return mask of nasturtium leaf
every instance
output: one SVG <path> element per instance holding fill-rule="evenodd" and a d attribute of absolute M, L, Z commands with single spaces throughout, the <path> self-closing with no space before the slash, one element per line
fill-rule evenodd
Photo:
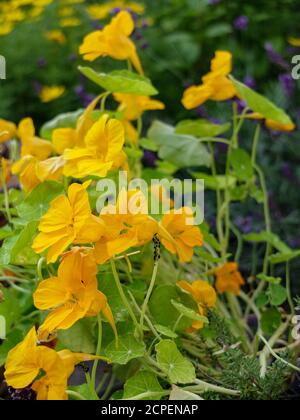
<path fill-rule="evenodd" d="M 149 305 L 150 312 L 154 319 L 156 323 L 171 329 L 175 326 L 181 314 L 171 303 L 172 299 L 177 301 L 180 297 L 178 292 L 176 286 L 168 285 L 159 285 L 154 291 L 150 300 Z M 191 326 L 191 322 L 188 318 L 183 318 L 178 324 L 177 330 L 183 330 Z"/>
<path fill-rule="evenodd" d="M 96 322 L 95 318 L 85 318 L 80 320 L 70 328 L 67 330 L 61 330 L 58 334 L 60 345 L 74 352 L 79 352 L 91 354 L 95 354 L 97 341 L 96 336 Z"/>
<path fill-rule="evenodd" d="M 38 222 L 30 222 L 25 226 L 21 232 L 17 232 L 14 236 L 7 238 L 4 242 L 0 250 L 0 264 L 5 265 L 11 264 L 18 265 L 34 265 L 38 262 L 39 256 L 32 250 L 31 245 L 33 241 L 35 235 L 37 231 Z"/>
<path fill-rule="evenodd" d="M 158 154 L 161 160 L 165 160 L 180 168 L 203 166 L 210 167 L 211 163 L 211 155 L 201 141 L 195 137 L 188 135 L 175 134 L 175 128 L 159 121 L 155 121 L 150 128 L 148 132 L 148 138 L 156 144 L 158 145 Z"/>
<path fill-rule="evenodd" d="M 206 323 L 208 323 L 208 319 L 205 317 L 200 315 L 193 310 L 178 302 L 172 299 L 171 302 L 172 304 L 183 316 L 195 321 L 200 321 Z"/>
<path fill-rule="evenodd" d="M 250 155 L 244 150 L 239 148 L 232 150 L 232 151 L 230 155 L 230 162 L 235 174 L 239 180 L 244 181 L 248 181 L 252 178 L 254 173 Z"/>
<path fill-rule="evenodd" d="M 64 194 L 64 188 L 62 184 L 54 181 L 47 181 L 37 186 L 25 199 L 22 203 L 17 206 L 17 210 L 20 218 L 27 222 L 34 221 L 39 221 L 49 208 L 52 201 L 59 195 Z"/>
<path fill-rule="evenodd" d="M 247 105 L 253 112 L 258 113 L 264 118 L 272 120 L 277 122 L 281 124 L 292 124 L 291 118 L 286 114 L 286 112 L 279 108 L 273 103 L 268 99 L 261 95 L 257 93 L 250 88 L 244 84 L 238 81 L 234 77 L 230 77 L 238 92 L 239 96 Z"/>
<path fill-rule="evenodd" d="M 164 340 L 157 344 L 155 348 L 157 353 L 156 358 L 157 358 L 157 362 L 160 367 L 168 376 L 172 384 L 186 384 L 193 383 L 196 378 L 195 369 L 192 363 L 181 354 L 176 345 L 172 340 Z"/>
<path fill-rule="evenodd" d="M 178 336 L 175 332 L 168 328 L 164 326 L 157 324 L 154 325 L 154 326 L 158 333 L 169 338 L 174 338 L 174 339 L 178 337 Z"/>
<path fill-rule="evenodd" d="M 109 304 L 113 313 L 114 319 L 116 323 L 128 319 L 128 312 L 124 305 L 114 281 L 112 275 L 102 273 L 99 277 L 99 290 L 106 295 Z"/>
<path fill-rule="evenodd" d="M 191 392 L 185 390 L 176 386 L 177 385 L 173 385 L 172 388 L 172 390 L 169 399 L 170 401 L 174 400 L 175 401 L 193 400 L 194 401 L 199 400 L 203 400 L 200 396 Z"/>
<path fill-rule="evenodd" d="M 76 111 L 67 113 L 60 114 L 54 118 L 43 125 L 40 131 L 40 135 L 42 139 L 51 140 L 52 138 L 52 134 L 55 129 L 62 128 L 75 128 L 79 117 L 83 114 L 84 111 L 85 110 L 81 109 Z"/>
<path fill-rule="evenodd" d="M 1 228 L 0 229 L 0 241 L 1 241 L 13 235 L 13 232 L 10 226 L 7 225 Z"/>
<path fill-rule="evenodd" d="M 206 189 L 215 190 L 222 190 L 235 188 L 235 187 L 237 183 L 237 178 L 233 176 L 229 176 L 227 177 L 222 175 L 214 176 L 204 173 L 192 172 L 193 176 L 197 179 L 201 179 L 204 180 L 205 186 Z"/>
<path fill-rule="evenodd" d="M 127 399 L 132 398 L 138 395 L 146 393 L 161 393 L 163 390 L 155 374 L 151 372 L 145 371 L 141 371 L 134 375 L 134 376 L 127 380 L 124 386 L 124 392 L 123 399 Z M 160 400 L 161 396 L 157 395 L 157 396 L 146 397 L 141 400 Z"/>
<path fill-rule="evenodd" d="M 257 276 L 258 279 L 263 281 L 268 282 L 268 283 L 277 285 L 281 283 L 282 279 L 278 277 L 276 278 L 277 277 L 268 276 L 262 273 Z"/>
<path fill-rule="evenodd" d="M 270 232 L 262 231 L 264 232 L 256 233 L 251 233 L 243 236 L 244 240 L 248 242 L 266 243 L 270 244 L 280 252 L 286 254 L 292 252 L 291 248 L 289 248 L 286 244 L 282 242 L 278 236 Z"/>
<path fill-rule="evenodd" d="M 275 306 L 281 306 L 287 299 L 287 292 L 285 288 L 279 284 L 270 284 L 269 289 L 270 303 Z"/>
<path fill-rule="evenodd" d="M 98 73 L 89 67 L 79 67 L 79 71 L 84 75 L 90 80 L 100 86 L 108 92 L 117 93 L 122 93 L 148 96 L 157 95 L 158 91 L 154 87 L 149 79 L 147 78 L 127 70 L 114 71 L 108 74 L 104 73 Z"/>
<path fill-rule="evenodd" d="M 142 138 L 139 142 L 140 146 L 145 149 L 153 152 L 157 152 L 159 149 L 158 145 L 153 141 L 149 139 L 145 138 Z"/>
<path fill-rule="evenodd" d="M 12 288 L 3 288 L 1 290 L 3 295 L 3 299 L 0 305 L 0 316 L 3 316 L 5 320 L 6 334 L 9 335 L 12 328 L 19 318 L 22 313 L 22 309 L 19 300 L 19 292 Z"/>
<path fill-rule="evenodd" d="M 279 327 L 281 323 L 281 315 L 277 308 L 270 308 L 263 313 L 261 320 L 261 327 L 263 331 L 266 335 L 272 335 Z"/>
<path fill-rule="evenodd" d="M 294 251 L 290 250 L 290 252 L 283 252 L 270 256 L 269 261 L 270 259 L 271 264 L 279 264 L 286 263 L 290 261 L 299 257 L 300 255 L 300 250 L 296 250 Z"/>
<path fill-rule="evenodd" d="M 269 302 L 269 297 L 266 293 L 262 293 L 257 297 L 256 302 L 256 306 L 260 309 L 265 307 Z"/>
<path fill-rule="evenodd" d="M 178 123 L 175 130 L 176 134 L 189 135 L 194 136 L 198 138 L 213 138 L 219 136 L 224 133 L 230 129 L 231 125 L 230 123 L 222 124 L 215 124 L 207 120 L 203 119 L 196 120 L 184 120 Z"/>
<path fill-rule="evenodd" d="M 119 342 L 117 347 L 116 344 L 116 340 L 112 341 L 105 349 L 105 356 L 109 358 L 112 362 L 123 365 L 127 364 L 130 360 L 138 358 L 143 357 L 145 350 L 145 345 L 143 342 L 137 341 L 133 334 L 127 334 L 119 337 Z"/>
<path fill-rule="evenodd" d="M 87 400 L 91 401 L 96 400 L 96 397 L 94 389 L 93 392 L 88 384 L 81 384 L 83 385 L 75 386 L 70 386 L 67 388 L 71 391 L 75 391 L 75 392 L 80 395 Z M 69 398 L 69 400 L 77 400 L 79 399 L 75 397 L 77 396 L 70 395 Z"/>

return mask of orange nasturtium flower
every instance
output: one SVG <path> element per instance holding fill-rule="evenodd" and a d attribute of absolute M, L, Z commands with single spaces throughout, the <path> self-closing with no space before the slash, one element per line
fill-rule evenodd
<path fill-rule="evenodd" d="M 9 182 L 11 176 L 10 167 L 10 162 L 6 159 L 2 157 L 0 161 L 1 165 L 0 170 L 1 172 L 0 187 L 2 183 L 2 178 L 5 183 Z"/>
<path fill-rule="evenodd" d="M 109 115 L 105 114 L 89 129 L 84 139 L 85 143 L 85 147 L 76 147 L 72 149 L 66 149 L 63 156 L 66 162 L 64 169 L 64 175 L 76 178 L 83 178 L 91 175 L 101 177 L 105 177 L 110 170 L 124 165 L 126 161 L 126 156 L 122 149 L 125 141 L 124 127 L 121 122 L 115 119 L 109 119 Z"/>
<path fill-rule="evenodd" d="M 16 126 L 14 123 L 7 121 L 3 119 L 0 119 L 0 143 L 3 143 L 12 139 L 16 135 L 17 131 Z"/>
<path fill-rule="evenodd" d="M 125 11 L 121 11 L 117 16 L 113 18 L 110 24 L 109 24 L 102 30 L 95 31 L 85 37 L 83 43 L 80 47 L 80 54 L 82 54 L 86 60 L 93 61 L 99 57 L 109 56 L 117 60 L 129 60 L 140 74 L 143 74 L 143 71 L 140 60 L 137 53 L 135 44 L 133 42 L 129 37 L 133 32 L 135 27 L 133 19 L 129 12 Z"/>
<path fill-rule="evenodd" d="M 80 318 L 97 316 L 101 311 L 111 325 L 116 335 L 116 330 L 113 316 L 105 295 L 98 290 L 97 273 L 97 264 L 95 260 L 94 251 L 92 248 L 76 248 L 64 255 L 58 270 L 58 276 L 50 278 L 41 282 L 33 297 L 35 306 L 41 310 L 50 310 L 50 313 L 39 330 L 39 338 L 43 341 L 47 339 L 54 331 L 68 329 L 74 325 Z"/>
<path fill-rule="evenodd" d="M 100 218 L 108 228 L 104 236 L 95 244 L 95 251 L 97 262 L 102 264 L 117 255 L 126 252 L 129 248 L 142 246 L 150 242 L 158 231 L 158 225 L 156 221 L 149 217 L 148 212 L 148 204 L 142 192 L 136 190 L 127 192 L 125 189 L 120 192 L 116 206 L 111 205 L 104 208 L 100 214 Z"/>
<path fill-rule="evenodd" d="M 198 280 L 191 283 L 184 281 L 179 281 L 178 286 L 185 291 L 190 294 L 193 299 L 196 303 L 198 307 L 199 314 L 202 316 L 206 316 L 206 309 L 215 307 L 217 299 L 217 295 L 214 288 L 205 281 L 203 280 Z M 192 330 L 190 331 L 202 329 L 204 326 L 204 321 L 194 321 L 192 325 Z"/>
<path fill-rule="evenodd" d="M 215 286 L 218 292 L 221 293 L 230 292 L 237 296 L 240 294 L 241 286 L 245 285 L 245 281 L 239 271 L 237 263 L 231 262 L 233 263 L 227 263 L 223 266 L 218 268 L 215 270 L 216 280 L 216 284 Z"/>
<path fill-rule="evenodd" d="M 202 78 L 202 84 L 197 86 L 192 86 L 185 90 L 182 102 L 186 109 L 193 109 L 198 107 L 208 100 L 221 101 L 230 99 L 237 95 L 237 92 L 231 80 L 227 76 L 232 72 L 232 56 L 230 52 L 226 51 L 217 51 L 214 58 L 211 63 L 211 71 Z"/>
<path fill-rule="evenodd" d="M 173 254 L 178 254 L 181 263 L 191 262 L 194 254 L 194 247 L 203 245 L 203 236 L 199 228 L 199 227 L 189 224 L 192 218 L 192 210 L 186 207 L 179 210 L 171 210 L 170 214 L 165 214 L 160 224 L 160 235 L 162 244 L 166 247 L 167 250 Z M 180 214 L 176 213 L 180 212 Z"/>
<path fill-rule="evenodd" d="M 63 350 L 59 352 L 42 345 L 37 345 L 37 335 L 34 326 L 27 335 L 24 340 L 9 352 L 5 366 L 5 378 L 9 386 L 18 389 L 23 389 L 29 386 L 37 393 L 37 400 L 67 400 L 67 393 L 68 379 L 73 372 L 76 365 L 84 361 L 100 359 L 105 358 L 82 353 L 73 353 L 68 350 Z"/>
<path fill-rule="evenodd" d="M 68 197 L 61 195 L 52 201 L 50 208 L 46 214 L 41 219 L 39 227 L 40 232 L 34 241 L 32 247 L 36 253 L 41 253 L 48 249 L 48 254 L 47 259 L 48 263 L 52 263 L 56 261 L 59 256 L 72 244 L 86 244 L 98 241 L 104 233 L 105 228 L 102 221 L 98 218 L 92 215 L 87 190 L 90 182 L 87 182 L 82 185 L 76 183 L 71 185 L 68 190 Z"/>
<path fill-rule="evenodd" d="M 257 120 L 264 120 L 265 126 L 271 130 L 282 132 L 290 132 L 295 130 L 296 126 L 293 122 L 282 123 L 275 120 L 269 119 L 265 119 L 260 113 L 254 112 L 256 113 L 250 113 L 246 115 L 246 118 Z"/>

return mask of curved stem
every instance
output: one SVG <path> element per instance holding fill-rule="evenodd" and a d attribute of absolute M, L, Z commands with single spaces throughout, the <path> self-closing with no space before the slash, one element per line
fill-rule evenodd
<path fill-rule="evenodd" d="M 112 271 L 115 282 L 117 288 L 124 305 L 128 311 L 129 314 L 138 332 L 140 332 L 140 326 L 133 311 L 129 302 L 128 301 L 123 289 L 116 267 L 116 265 L 113 259 L 112 258 L 111 263 Z"/>
<path fill-rule="evenodd" d="M 141 331 L 143 329 L 144 319 L 147 309 L 149 301 L 153 291 L 155 284 L 158 272 L 159 263 L 157 260 L 154 265 L 153 273 L 152 276 L 148 291 L 144 302 L 142 308 L 140 320 L 140 327 Z"/>
<path fill-rule="evenodd" d="M 102 344 L 102 323 L 101 316 L 99 313 L 97 318 L 98 326 L 98 339 L 97 343 L 96 356 L 100 356 Z M 93 365 L 91 379 L 93 385 L 96 391 L 96 377 L 99 360 L 95 360 Z"/>

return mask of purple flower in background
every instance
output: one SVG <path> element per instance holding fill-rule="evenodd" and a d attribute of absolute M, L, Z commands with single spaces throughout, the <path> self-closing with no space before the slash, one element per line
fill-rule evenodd
<path fill-rule="evenodd" d="M 37 65 L 39 68 L 43 68 L 47 67 L 47 61 L 44 57 L 40 57 L 37 61 Z"/>
<path fill-rule="evenodd" d="M 288 163 L 283 163 L 283 164 L 281 168 L 282 175 L 290 182 L 293 183 L 297 183 L 297 180 L 293 171 L 289 165 Z"/>
<path fill-rule="evenodd" d="M 250 88 L 252 89 L 256 89 L 256 83 L 255 79 L 252 76 L 248 75 L 250 76 L 246 76 L 244 80 L 244 84 Z"/>
<path fill-rule="evenodd" d="M 252 216 L 244 217 L 240 217 L 242 216 L 238 217 L 237 216 L 236 223 L 237 227 L 241 230 L 242 233 L 247 234 L 248 234 L 254 230 L 253 226 L 254 224 L 254 220 Z"/>
<path fill-rule="evenodd" d="M 145 167 L 154 168 L 156 167 L 157 155 L 157 154 L 151 151 L 145 150 L 144 152 L 144 156 L 142 160 L 142 162 Z"/>
<path fill-rule="evenodd" d="M 247 16 L 243 15 L 235 19 L 233 24 L 235 29 L 240 31 L 244 31 L 247 30 L 249 23 L 249 18 Z"/>
<path fill-rule="evenodd" d="M 294 93 L 295 83 L 293 78 L 291 74 L 287 73 L 286 73 L 279 76 L 279 80 L 283 90 L 288 97 L 292 97 Z"/>
<path fill-rule="evenodd" d="M 37 95 L 39 95 L 42 89 L 42 87 L 41 83 L 36 80 L 35 79 L 32 83 L 33 87 L 34 90 Z"/>
<path fill-rule="evenodd" d="M 289 64 L 274 48 L 271 43 L 267 42 L 264 47 L 268 57 L 270 61 L 271 62 L 284 69 L 288 71 L 290 69 L 290 65 Z"/>
<path fill-rule="evenodd" d="M 101 30 L 103 29 L 103 25 L 98 22 L 98 21 L 93 20 L 91 23 L 92 27 L 96 30 Z"/>
<path fill-rule="evenodd" d="M 74 53 L 73 53 L 68 56 L 68 60 L 72 62 L 77 60 L 77 55 Z"/>
<path fill-rule="evenodd" d="M 118 7 L 114 7 L 116 8 L 112 8 L 110 12 L 112 14 L 110 15 L 115 15 L 121 12 L 122 10 L 122 8 Z"/>

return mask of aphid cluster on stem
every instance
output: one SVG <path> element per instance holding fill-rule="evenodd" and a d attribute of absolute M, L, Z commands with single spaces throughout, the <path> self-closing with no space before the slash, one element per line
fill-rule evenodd
<path fill-rule="evenodd" d="M 153 236 L 154 250 L 154 261 L 157 262 L 160 260 L 161 256 L 161 243 L 158 234 L 155 234 L 154 238 Z"/>

